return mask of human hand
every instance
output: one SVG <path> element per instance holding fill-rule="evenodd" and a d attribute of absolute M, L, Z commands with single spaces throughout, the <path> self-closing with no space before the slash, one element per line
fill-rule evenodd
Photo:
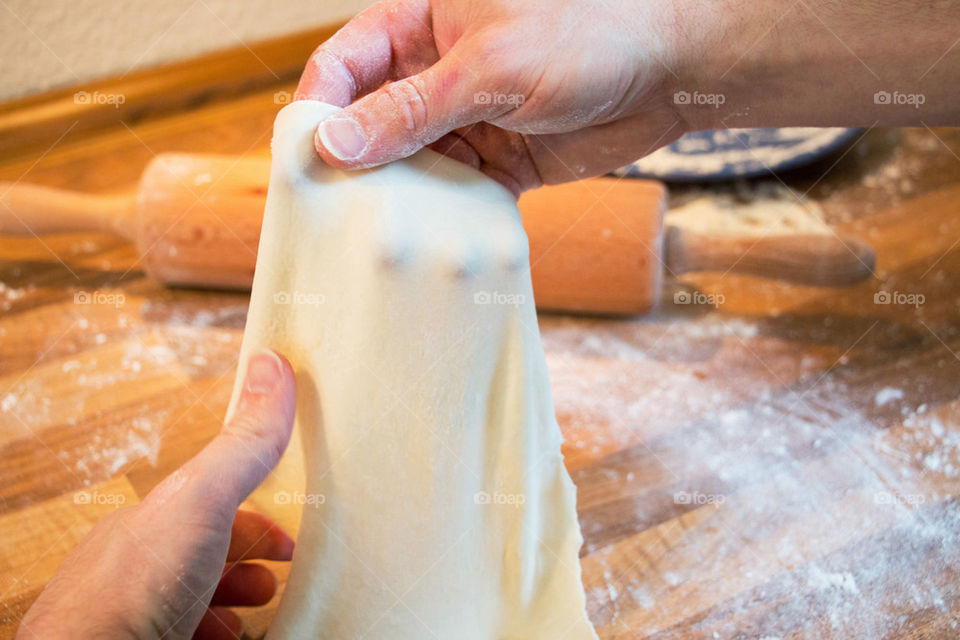
<path fill-rule="evenodd" d="M 429 0 L 385 0 L 362 12 L 313 53 L 300 80 L 295 99 L 316 99 L 346 108 L 319 126 L 316 147 L 326 162 L 341 168 L 369 167 L 409 155 L 426 145 L 475 167 L 519 194 L 522 190 L 600 174 L 623 165 L 678 138 L 686 129 L 674 109 L 672 83 L 680 49 L 673 1 L 657 0 L 643 3 L 642 10 L 628 0 L 530 0 L 526 2 Z"/>
<path fill-rule="evenodd" d="M 920 125 L 959 123 L 955 91 L 960 87 L 959 4 L 906 0 L 895 7 L 881 0 L 840 3 L 830 0 L 771 0 L 703 2 L 698 0 L 525 0 L 383 0 L 355 18 L 313 53 L 301 78 L 296 98 L 323 100 L 346 109 L 319 126 L 316 147 L 326 162 L 341 168 L 367 167 L 404 157 L 426 145 L 481 170 L 514 191 L 596 175 L 624 165 L 693 130 L 741 127 Z"/>
<path fill-rule="evenodd" d="M 290 560 L 294 541 L 264 516 L 237 510 L 241 502 L 275 467 L 290 438 L 295 407 L 294 377 L 288 362 L 265 350 L 251 357 L 244 389 L 236 412 L 220 433 L 197 455 L 155 487 L 138 506 L 123 508 L 100 520 L 63 563 L 21 622 L 17 638 L 191 638 L 239 638 L 241 620 L 226 607 L 262 605 L 272 598 L 276 585 L 272 572 L 260 565 L 244 562 L 249 559 Z"/>

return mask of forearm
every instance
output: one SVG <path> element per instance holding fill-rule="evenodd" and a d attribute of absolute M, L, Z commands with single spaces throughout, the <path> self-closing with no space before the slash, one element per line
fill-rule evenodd
<path fill-rule="evenodd" d="M 770 0 L 691 2 L 679 6 L 684 63 L 675 71 L 675 109 L 692 130 L 735 127 L 913 125 L 958 124 L 960 118 L 960 2 L 860 0 Z"/>

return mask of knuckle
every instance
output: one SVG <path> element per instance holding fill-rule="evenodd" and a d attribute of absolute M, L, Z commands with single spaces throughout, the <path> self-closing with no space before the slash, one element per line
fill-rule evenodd
<path fill-rule="evenodd" d="M 260 416 L 245 411 L 237 414 L 231 420 L 225 434 L 246 444 L 255 444 L 263 440 L 266 435 L 266 430 L 263 425 L 263 421 Z"/>
<path fill-rule="evenodd" d="M 327 64 L 331 54 L 327 51 L 325 43 L 316 48 L 310 55 L 306 63 L 305 73 L 312 73 L 317 74 L 322 72 Z"/>
<path fill-rule="evenodd" d="M 390 102 L 397 118 L 407 131 L 416 134 L 420 134 L 427 131 L 429 123 L 427 106 L 426 91 L 418 77 L 414 76 L 392 83 L 385 88 L 385 95 Z"/>
<path fill-rule="evenodd" d="M 328 48 L 322 48 L 317 50 L 311 58 L 315 67 L 322 72 L 339 74 L 344 80 L 348 82 L 355 96 L 358 88 L 354 71 L 346 61 Z"/>
<path fill-rule="evenodd" d="M 275 416 L 268 416 L 258 415 L 247 412 L 241 412 L 233 418 L 222 435 L 240 445 L 264 462 L 274 462 L 280 459 L 286 444 L 275 436 L 277 424 Z"/>
<path fill-rule="evenodd" d="M 335 103 L 339 106 L 345 106 L 353 100 L 359 91 L 358 80 L 355 71 L 344 58 L 331 49 L 327 42 L 316 49 L 308 59 L 303 75 L 308 78 L 322 79 L 320 97 L 327 102 Z"/>

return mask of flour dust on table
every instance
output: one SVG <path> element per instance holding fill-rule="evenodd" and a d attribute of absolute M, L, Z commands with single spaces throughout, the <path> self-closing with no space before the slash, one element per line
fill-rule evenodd
<path fill-rule="evenodd" d="M 461 640 L 580 640 L 597 638 L 586 616 L 578 553 L 582 540 L 576 516 L 575 489 L 564 466 L 531 288 L 526 239 L 514 198 L 507 190 L 473 169 L 428 151 L 378 169 L 346 173 L 327 167 L 312 147 L 316 125 L 337 110 L 320 102 L 298 101 L 282 109 L 275 122 L 272 171 L 241 363 L 258 347 L 271 347 L 290 358 L 299 384 L 294 438 L 278 469 L 251 498 L 255 505 L 300 529 L 290 577 L 268 638 L 457 638 Z M 303 509 L 299 524 L 290 511 Z"/>

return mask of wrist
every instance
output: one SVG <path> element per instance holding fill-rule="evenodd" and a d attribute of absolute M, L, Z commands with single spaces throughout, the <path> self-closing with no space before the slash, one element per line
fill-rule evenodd
<path fill-rule="evenodd" d="M 759 27 L 764 21 L 763 15 L 768 12 L 764 6 L 754 7 L 750 2 L 683 0 L 674 4 L 669 48 L 671 52 L 666 99 L 688 131 L 745 126 L 725 123 L 728 119 L 741 117 L 744 112 L 751 112 L 750 105 L 755 103 L 755 81 L 748 76 L 762 72 L 752 67 L 747 74 L 747 66 L 753 62 L 748 46 L 759 38 Z"/>
<path fill-rule="evenodd" d="M 960 47 L 952 47 L 960 20 L 960 7 L 916 2 L 897 11 L 888 3 L 873 1 L 839 4 L 821 1 L 794 4 L 787 0 L 764 0 L 755 2 L 681 3 L 677 10 L 678 30 L 686 38 L 676 43 L 679 59 L 674 80 L 674 108 L 691 130 L 743 127 L 896 125 L 946 123 L 958 120 L 955 99 L 950 98 L 960 80 Z"/>

